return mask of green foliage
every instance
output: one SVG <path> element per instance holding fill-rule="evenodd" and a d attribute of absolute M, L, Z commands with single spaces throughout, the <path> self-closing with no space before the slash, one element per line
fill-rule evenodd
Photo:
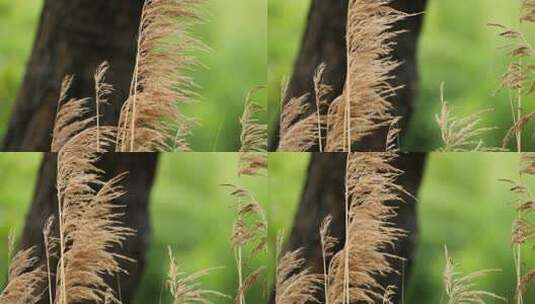
<path fill-rule="evenodd" d="M 266 47 L 267 31 L 266 26 L 267 10 L 263 1 L 232 0 L 208 1 L 203 11 L 207 18 L 207 23 L 195 27 L 196 34 L 212 51 L 196 54 L 206 67 L 195 71 L 193 76 L 199 87 L 200 98 L 197 103 L 182 108 L 188 115 L 197 118 L 200 124 L 192 130 L 191 143 L 192 149 L 196 151 L 237 151 L 239 147 L 239 118 L 243 109 L 246 96 L 249 90 L 258 85 L 266 85 Z M 29 58 L 43 0 L 12 1 L 0 0 L 0 84 L 0 139 L 6 131 L 10 113 L 24 73 L 25 63 Z M 266 97 L 265 91 L 256 98 L 264 106 Z"/>

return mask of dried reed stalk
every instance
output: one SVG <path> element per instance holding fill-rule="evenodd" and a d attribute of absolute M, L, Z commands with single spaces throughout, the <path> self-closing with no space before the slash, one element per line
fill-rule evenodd
<path fill-rule="evenodd" d="M 535 279 L 535 268 L 528 268 L 525 272 L 522 268 L 522 264 L 521 249 L 526 243 L 531 242 L 535 239 L 535 224 L 529 220 L 529 216 L 535 211 L 535 197 L 530 190 L 528 185 L 525 179 L 529 176 L 535 175 L 535 154 L 531 153 L 525 153 L 521 155 L 519 175 L 519 180 L 515 181 L 510 179 L 502 179 L 510 185 L 510 191 L 514 193 L 517 197 L 516 202 L 516 217 L 513 223 L 512 238 L 512 242 L 514 250 L 514 255 L 516 278 L 516 303 L 520 304 L 523 303 L 523 295 L 528 287 Z"/>
<path fill-rule="evenodd" d="M 310 269 L 301 270 L 305 263 L 305 259 L 301 257 L 302 249 L 288 252 L 281 257 L 280 256 L 282 249 L 282 236 L 280 233 L 278 237 L 277 256 L 278 261 L 276 273 L 275 300 L 275 304 L 304 304 L 314 302 L 319 302 L 315 296 L 316 292 L 321 290 L 321 275 L 311 273 Z"/>
<path fill-rule="evenodd" d="M 101 116 L 101 111 L 100 109 L 101 105 L 105 105 L 108 104 L 108 99 L 109 95 L 113 93 L 113 86 L 105 81 L 105 76 L 109 68 L 109 63 L 105 61 L 97 67 L 94 77 L 95 89 L 95 100 L 96 114 L 95 118 L 96 122 L 97 144 L 97 150 L 100 146 L 100 128 L 101 124 L 100 120 Z M 101 152 L 98 149 L 97 152 Z"/>
<path fill-rule="evenodd" d="M 438 125 L 441 131 L 441 137 L 444 145 L 438 150 L 442 152 L 491 151 L 501 150 L 500 149 L 486 148 L 483 141 L 480 137 L 489 131 L 496 129 L 497 128 L 487 128 L 479 127 L 479 125 L 482 121 L 482 115 L 491 110 L 485 110 L 474 113 L 468 116 L 459 118 L 453 115 L 448 103 L 444 98 L 444 83 L 442 83 L 440 91 L 441 105 L 441 112 L 435 118 Z"/>
<path fill-rule="evenodd" d="M 320 226 L 320 237 L 322 257 L 323 267 L 323 286 L 325 298 L 325 304 L 329 304 L 329 299 L 327 296 L 329 289 L 330 285 L 329 274 L 329 265 L 327 260 L 331 258 L 334 253 L 333 250 L 337 242 L 337 239 L 329 235 L 329 230 L 332 220 L 332 216 L 328 215 L 322 222 Z"/>
<path fill-rule="evenodd" d="M 8 284 L 0 295 L 0 304 L 34 304 L 40 301 L 45 291 L 41 289 L 46 278 L 46 273 L 42 267 L 36 267 L 38 259 L 34 257 L 33 258 L 35 247 L 30 248 L 19 252 L 10 261 L 8 277 Z M 13 252 L 13 243 L 10 241 L 9 252 Z"/>
<path fill-rule="evenodd" d="M 167 278 L 167 286 L 173 298 L 173 303 L 176 304 L 199 303 L 206 304 L 213 303 L 207 298 L 214 297 L 226 297 L 224 294 L 210 290 L 202 289 L 199 280 L 210 273 L 210 269 L 204 270 L 188 275 L 186 273 L 180 272 L 172 251 L 170 247 L 168 249 L 170 261 L 170 266 Z"/>
<path fill-rule="evenodd" d="M 139 28 L 136 61 L 129 96 L 122 109 L 119 124 L 119 133 L 117 147 L 118 151 L 150 151 L 171 150 L 174 145 L 183 150 L 189 149 L 184 138 L 188 135 L 192 120 L 180 112 L 177 108 L 177 104 L 184 104 L 192 101 L 195 86 L 192 79 L 184 73 L 200 65 L 194 56 L 196 52 L 204 48 L 201 42 L 190 35 L 191 27 L 196 24 L 202 22 L 199 12 L 199 6 L 204 0 L 147 0 L 144 4 Z M 173 138 L 179 139 L 173 142 Z"/>
<path fill-rule="evenodd" d="M 393 246 L 395 241 L 406 234 L 403 230 L 393 227 L 390 221 L 396 214 L 395 207 L 384 203 L 388 201 L 399 201 L 402 188 L 394 183 L 401 172 L 390 164 L 391 160 L 396 156 L 392 153 L 348 153 L 346 176 L 346 237 L 344 248 L 335 254 L 331 261 L 329 268 L 330 285 L 328 287 L 328 302 L 332 304 L 343 303 L 352 303 L 360 301 L 364 303 L 375 303 L 384 299 L 385 288 L 377 282 L 377 275 L 384 275 L 396 271 L 390 266 L 389 258 L 400 258 L 384 253 L 389 246 Z"/>
<path fill-rule="evenodd" d="M 57 185 L 59 240 L 59 261 L 56 272 L 56 287 L 55 304 L 62 304 L 76 303 L 82 301 L 121 303 L 119 299 L 111 292 L 112 288 L 104 280 L 104 275 L 113 275 L 124 271 L 119 264 L 119 260 L 132 260 L 120 254 L 111 251 L 114 246 L 121 246 L 127 237 L 133 234 L 133 230 L 124 227 L 121 218 L 123 214 L 118 210 L 123 207 L 116 205 L 116 200 L 124 194 L 124 190 L 119 186 L 125 174 L 120 175 L 107 181 L 103 181 L 103 171 L 96 167 L 95 163 L 101 156 L 96 151 L 106 152 L 114 144 L 114 130 L 101 127 L 98 133 L 94 127 L 80 132 L 66 142 L 58 152 Z M 48 238 L 48 244 L 53 244 L 56 240 Z M 100 136 L 99 142 L 95 139 Z M 52 253 L 47 248 L 48 254 Z"/>
<path fill-rule="evenodd" d="M 239 168 L 238 175 L 246 175 L 253 176 L 259 174 L 263 170 L 267 168 L 267 125 L 260 123 L 256 115 L 263 111 L 261 106 L 254 101 L 254 97 L 255 95 L 261 87 L 259 87 L 250 91 L 247 96 L 244 111 L 240 119 L 241 129 L 242 127 L 240 138 L 241 146 L 239 150 Z"/>
<path fill-rule="evenodd" d="M 330 151 L 351 151 L 352 144 L 380 128 L 389 126 L 395 117 L 390 113 L 392 106 L 388 99 L 393 96 L 400 87 L 393 87 L 388 83 L 394 77 L 390 74 L 401 64 L 390 57 L 395 43 L 391 40 L 403 31 L 392 31 L 395 23 L 407 17 L 407 15 L 390 7 L 391 0 L 350 0 L 348 6 L 346 37 L 347 47 L 346 51 L 347 65 L 346 80 L 343 93 L 333 101 L 329 108 L 327 122 L 327 137 L 325 150 Z"/>
<path fill-rule="evenodd" d="M 522 133 L 527 124 L 535 117 L 535 111 L 529 113 L 525 113 L 523 107 L 524 97 L 535 92 L 535 79 L 533 76 L 535 69 L 535 64 L 528 64 L 528 61 L 532 61 L 535 57 L 535 49 L 521 30 L 510 27 L 500 24 L 489 24 L 499 29 L 499 36 L 507 39 L 507 44 L 502 47 L 513 60 L 508 66 L 507 71 L 501 76 L 499 89 L 505 89 L 509 90 L 509 103 L 512 115 L 513 125 L 509 130 L 503 140 L 504 149 L 514 137 L 516 141 L 516 148 L 519 153 L 522 149 Z M 535 3 L 531 0 L 522 0 L 519 19 L 520 25 L 524 22 L 535 22 Z"/>
<path fill-rule="evenodd" d="M 486 303 L 485 299 L 495 299 L 506 302 L 506 299 L 490 292 L 476 289 L 475 282 L 478 279 L 492 272 L 501 271 L 496 269 L 484 270 L 463 275 L 455 270 L 456 265 L 448 253 L 447 247 L 445 245 L 444 250 L 445 258 L 446 262 L 443 277 L 444 286 L 448 297 L 448 304 L 479 304 Z"/>

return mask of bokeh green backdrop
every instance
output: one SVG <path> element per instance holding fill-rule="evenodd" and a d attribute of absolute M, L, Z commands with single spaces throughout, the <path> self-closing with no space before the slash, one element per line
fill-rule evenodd
<path fill-rule="evenodd" d="M 497 30 L 486 25 L 490 23 L 500 23 L 511 26 L 518 26 L 518 12 L 520 1 L 514 0 L 468 0 L 464 1 L 450 0 L 430 0 L 425 15 L 425 22 L 419 48 L 419 61 L 420 81 L 413 119 L 406 136 L 402 138 L 402 150 L 407 151 L 435 151 L 441 144 L 440 132 L 435 122 L 435 114 L 440 111 L 440 84 L 445 81 L 445 96 L 452 106 L 455 114 L 462 116 L 493 107 L 494 111 L 485 114 L 481 125 L 497 127 L 497 129 L 489 132 L 484 138 L 486 145 L 495 147 L 500 146 L 505 133 L 512 124 L 507 92 L 496 93 L 498 86 L 498 79 L 504 72 L 509 59 L 504 56 L 504 51 L 497 49 L 504 44 L 503 40 L 497 37 Z M 268 0 L 268 92 L 270 122 L 274 122 L 280 106 L 280 82 L 291 75 L 293 63 L 299 48 L 309 6 L 311 0 Z M 535 129 L 532 124 L 524 135 L 524 150 L 535 151 L 535 143 L 531 137 Z M 527 24 L 522 27 L 531 42 L 535 44 L 535 25 Z M 525 111 L 535 110 L 534 95 L 525 101 Z"/>
<path fill-rule="evenodd" d="M 199 86 L 200 97 L 195 104 L 181 107 L 184 112 L 198 119 L 200 125 L 194 128 L 191 138 L 191 147 L 197 151 L 237 151 L 239 146 L 239 117 L 242 111 L 247 93 L 256 86 L 265 85 L 266 79 L 267 8 L 264 1 L 232 0 L 219 0 L 217 1 L 207 1 L 202 10 L 207 17 L 207 23 L 195 27 L 196 33 L 212 51 L 199 53 L 200 60 L 206 67 L 198 70 L 192 75 Z M 0 0 L 0 140 L 6 131 L 9 115 L 24 73 L 25 63 L 29 58 L 43 0 L 12 1 Z M 261 90 L 257 97 L 257 101 L 265 106 L 266 94 Z"/>
<path fill-rule="evenodd" d="M 430 157 L 419 195 L 419 213 L 420 235 L 412 276 L 405 289 L 406 303 L 442 303 L 444 293 L 442 285 L 443 257 L 443 245 L 448 245 L 451 255 L 460 266 L 459 270 L 466 272 L 492 268 L 503 269 L 484 278 L 480 286 L 511 299 L 515 280 L 510 236 L 512 221 L 514 217 L 513 196 L 508 190 L 508 186 L 498 179 L 517 177 L 518 155 L 510 153 L 435 154 Z M 160 292 L 167 269 L 167 246 L 172 246 L 178 261 L 186 272 L 220 266 L 225 268 L 213 271 L 203 282 L 204 286 L 233 295 L 236 287 L 236 275 L 228 238 L 234 218 L 231 199 L 220 184 L 236 181 L 237 154 L 226 153 L 162 155 L 157 176 L 151 196 L 151 214 L 153 235 L 148 256 L 147 267 L 136 303 L 154 303 Z M 267 212 L 270 227 L 269 232 L 270 253 L 255 261 L 256 266 L 268 264 L 267 282 L 271 282 L 273 270 L 273 249 L 276 233 L 290 231 L 305 177 L 309 154 L 286 153 L 269 155 L 269 178 L 247 179 L 242 182 L 254 191 Z M 39 154 L 3 154 L 0 158 L 0 217 L 0 240 L 6 240 L 9 229 L 13 228 L 20 232 L 33 192 L 33 185 L 41 158 Z M 0 287 L 5 278 L 7 264 L 6 241 L 0 241 Z M 248 298 L 250 303 L 263 303 L 263 289 L 257 286 Z M 523 255 L 526 266 L 535 267 L 535 255 L 526 250 Z M 535 289 L 531 288 L 525 303 L 535 302 Z M 162 303 L 170 303 L 165 296 Z M 215 303 L 232 303 L 224 300 Z"/>

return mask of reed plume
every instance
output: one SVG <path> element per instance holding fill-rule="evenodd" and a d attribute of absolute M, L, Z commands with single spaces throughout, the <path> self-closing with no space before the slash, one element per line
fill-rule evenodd
<path fill-rule="evenodd" d="M 213 303 L 207 298 L 214 297 L 227 297 L 219 292 L 202 289 L 199 280 L 209 274 L 211 270 L 202 270 L 189 275 L 179 271 L 179 267 L 177 263 L 170 247 L 168 249 L 170 261 L 170 266 L 167 278 L 167 286 L 173 298 L 173 304 L 190 304 L 197 303 L 208 304 Z"/>
<path fill-rule="evenodd" d="M 444 286 L 448 297 L 448 304 L 484 304 L 486 299 L 495 299 L 506 302 L 506 299 L 491 292 L 477 289 L 475 281 L 476 280 L 492 272 L 500 271 L 495 269 L 478 271 L 464 275 L 456 271 L 456 265 L 449 254 L 446 246 L 444 246 L 444 253 L 446 262 L 443 277 Z"/>
<path fill-rule="evenodd" d="M 519 304 L 523 303 L 523 295 L 528 287 L 535 279 L 535 268 L 522 269 L 522 264 L 521 249 L 526 243 L 531 242 L 535 239 L 535 224 L 529 219 L 535 209 L 535 198 L 529 188 L 525 180 L 529 176 L 535 175 L 535 154 L 531 153 L 523 153 L 521 157 L 519 173 L 519 178 L 517 181 L 509 179 L 501 179 L 510 185 L 510 191 L 514 193 L 517 197 L 515 201 L 516 209 L 516 216 L 513 223 L 512 236 L 513 251 L 515 264 L 516 280 L 516 302 Z"/>
<path fill-rule="evenodd" d="M 325 150 L 330 151 L 351 151 L 351 145 L 380 128 L 389 126 L 391 120 L 395 118 L 391 113 L 392 105 L 388 99 L 393 96 L 400 87 L 392 87 L 388 82 L 394 78 L 390 74 L 401 64 L 392 58 L 391 54 L 395 43 L 391 40 L 402 31 L 394 31 L 393 27 L 396 22 L 404 19 L 407 15 L 390 7 L 391 0 L 350 0 L 348 6 L 346 34 L 346 47 L 347 66 L 346 79 L 343 92 L 332 103 L 329 108 L 327 122 L 327 137 Z"/>
<path fill-rule="evenodd" d="M 334 253 L 333 250 L 338 240 L 329 234 L 329 230 L 332 220 L 332 216 L 328 215 L 322 222 L 320 226 L 320 237 L 322 257 L 323 267 L 323 282 L 324 294 L 327 295 L 328 294 L 330 284 L 329 277 L 329 265 L 327 261 L 331 258 Z M 326 304 L 329 304 L 328 299 L 326 295 L 325 297 Z"/>
<path fill-rule="evenodd" d="M 360 301 L 364 303 L 375 303 L 384 299 L 385 288 L 377 282 L 377 277 L 396 271 L 390 265 L 389 258 L 399 258 L 385 253 L 389 246 L 394 246 L 394 242 L 406 234 L 403 230 L 393 227 L 390 221 L 396 214 L 396 207 L 386 204 L 387 201 L 399 201 L 402 188 L 394 183 L 401 172 L 390 164 L 394 157 L 393 153 L 348 153 L 346 172 L 346 237 L 344 248 L 335 254 L 331 261 L 329 268 L 330 284 L 327 296 L 330 304 L 345 303 L 352 303 Z"/>
<path fill-rule="evenodd" d="M 238 274 L 238 288 L 235 303 L 240 304 L 246 304 L 245 293 L 260 277 L 265 267 L 256 268 L 246 275 L 247 258 L 244 251 L 247 246 L 251 248 L 248 258 L 253 260 L 261 251 L 267 251 L 267 236 L 268 224 L 264 209 L 256 199 L 252 192 L 236 183 L 222 185 L 230 190 L 230 194 L 234 199 L 234 207 L 236 211 L 236 219 L 232 226 L 231 245 L 234 252 Z M 253 115 L 259 111 L 259 107 L 251 101 L 255 91 L 254 89 L 248 96 L 245 109 L 240 121 L 242 126 L 241 139 L 241 145 L 238 162 L 238 177 L 246 176 L 255 177 L 261 176 L 267 167 L 267 127 L 259 123 Z"/>
<path fill-rule="evenodd" d="M 285 253 L 281 258 L 280 255 L 282 248 L 282 237 L 280 234 L 278 238 L 277 259 L 278 261 L 276 274 L 275 299 L 275 304 L 302 304 L 314 302 L 319 302 L 315 296 L 316 292 L 320 290 L 321 279 L 321 275 L 311 273 L 310 269 L 300 270 L 305 263 L 305 259 L 301 257 L 302 249 L 292 251 Z"/>
<path fill-rule="evenodd" d="M 95 119 L 94 117 L 85 118 L 91 112 L 89 107 L 90 99 L 86 98 L 78 99 L 74 98 L 68 99 L 67 94 L 73 80 L 73 76 L 66 76 L 62 82 L 58 104 L 58 108 L 54 124 L 53 135 L 51 146 L 51 152 L 58 152 L 65 143 L 75 135 L 81 132 L 92 124 Z"/>
<path fill-rule="evenodd" d="M 454 116 L 448 102 L 444 98 L 444 83 L 442 83 L 440 91 L 441 105 L 441 113 L 435 116 L 436 121 L 441 131 L 441 137 L 444 145 L 438 151 L 445 152 L 463 152 L 472 151 L 472 152 L 498 150 L 500 149 L 485 148 L 483 140 L 479 138 L 490 130 L 494 130 L 496 128 L 489 128 L 479 127 L 479 125 L 482 121 L 482 115 L 490 110 L 485 110 L 474 113 L 465 117 L 460 117 Z"/>
<path fill-rule="evenodd" d="M 230 194 L 235 200 L 235 205 L 237 216 L 232 228 L 231 245 L 235 253 L 235 257 L 238 270 L 238 275 L 239 287 L 236 302 L 241 304 L 245 303 L 245 294 L 248 288 L 254 284 L 257 280 L 264 268 L 262 267 L 252 271 L 249 275 L 245 276 L 244 271 L 244 266 L 246 262 L 245 256 L 243 251 L 245 246 L 252 247 L 248 259 L 253 259 L 261 252 L 267 250 L 267 233 L 268 225 L 266 216 L 264 210 L 255 198 L 252 193 L 245 189 L 232 184 L 222 185 L 230 189 Z"/>
<path fill-rule="evenodd" d="M 519 153 L 522 149 L 522 133 L 524 129 L 535 116 L 535 110 L 529 113 L 525 113 L 523 102 L 525 97 L 535 92 L 535 79 L 533 76 L 535 69 L 535 64 L 528 64 L 528 61 L 532 61 L 535 57 L 535 49 L 521 30 L 510 27 L 500 24 L 490 24 L 490 26 L 496 27 L 499 31 L 499 36 L 507 40 L 507 44 L 502 47 L 512 60 L 508 66 L 506 71 L 500 78 L 500 85 L 499 90 L 506 89 L 509 91 L 509 104 L 512 114 L 513 124 L 502 141 L 504 149 L 514 137 L 516 141 L 516 148 Z M 520 10 L 519 23 L 535 21 L 535 3 L 531 0 L 522 0 Z"/>
<path fill-rule="evenodd" d="M 253 176 L 259 174 L 263 170 L 267 168 L 267 125 L 259 122 L 257 115 L 263 111 L 261 106 L 254 101 L 254 97 L 255 95 L 261 87 L 259 87 L 250 91 L 247 96 L 243 114 L 240 119 L 241 129 L 240 139 L 241 145 L 239 151 L 239 166 L 238 175 L 248 175 Z"/>
<path fill-rule="evenodd" d="M 293 98 L 284 104 L 280 119 L 279 142 L 278 151 L 283 151 L 303 152 L 308 150 L 318 143 L 318 139 L 320 138 L 320 130 L 318 126 L 318 121 L 321 126 L 322 115 L 318 112 L 317 114 L 313 113 L 304 118 L 301 118 L 302 114 L 310 111 L 310 105 L 306 102 L 310 95 L 306 94 L 297 98 Z"/>
<path fill-rule="evenodd" d="M 116 202 L 125 192 L 119 185 L 126 174 L 121 174 L 107 181 L 102 180 L 104 172 L 95 165 L 101 154 L 95 151 L 106 152 L 114 143 L 114 132 L 102 128 L 98 133 L 94 127 L 80 132 L 64 144 L 59 151 L 56 186 L 57 190 L 59 235 L 58 254 L 59 261 L 56 271 L 56 287 L 55 303 L 60 304 L 76 303 L 82 301 L 90 301 L 98 303 L 109 302 L 120 303 L 116 296 L 111 293 L 112 288 L 103 280 L 105 275 L 113 275 L 124 271 L 119 264 L 120 260 L 132 261 L 123 255 L 112 252 L 114 246 L 121 246 L 127 237 L 133 234 L 132 230 L 124 227 L 121 221 L 122 214 Z M 100 132 L 100 141 L 95 140 Z M 49 244 L 53 243 L 55 239 L 49 239 Z"/>
<path fill-rule="evenodd" d="M 183 150 L 189 149 L 186 144 L 184 137 L 188 135 L 192 121 L 177 109 L 177 104 L 184 104 L 192 101 L 195 86 L 191 77 L 186 75 L 186 71 L 193 69 L 199 64 L 194 56 L 195 52 L 204 48 L 201 42 L 191 36 L 191 26 L 203 21 L 199 13 L 199 6 L 204 0 L 149 0 L 144 3 L 138 35 L 137 52 L 136 60 L 128 99 L 123 106 L 119 122 L 118 151 L 151 151 L 170 150 L 174 145 Z M 178 146 L 177 141 L 173 142 L 174 137 L 178 139 Z"/>
<path fill-rule="evenodd" d="M 101 124 L 100 120 L 101 116 L 101 105 L 105 105 L 109 103 L 108 102 L 109 95 L 113 93 L 113 86 L 105 81 L 105 77 L 108 70 L 109 70 L 109 63 L 105 61 L 97 67 L 94 77 L 95 89 L 95 102 L 96 114 L 95 118 L 96 122 L 97 144 L 97 150 L 100 146 L 100 128 Z"/>
<path fill-rule="evenodd" d="M 8 284 L 0 295 L 0 304 L 34 304 L 40 301 L 45 291 L 41 289 L 46 278 L 46 273 L 42 267 L 36 267 L 38 259 L 34 257 L 35 246 L 30 248 L 19 252 L 11 259 L 8 274 Z M 8 252 L 13 252 L 13 247 L 11 244 Z"/>

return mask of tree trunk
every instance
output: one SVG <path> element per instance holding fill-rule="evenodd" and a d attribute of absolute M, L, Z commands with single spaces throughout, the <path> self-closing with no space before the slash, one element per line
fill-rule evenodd
<path fill-rule="evenodd" d="M 101 120 L 103 125 L 116 125 L 120 109 L 127 96 L 136 53 L 136 39 L 143 0 L 123 1 L 92 0 L 45 0 L 33 49 L 3 144 L 3 151 L 49 151 L 60 86 L 64 76 L 71 74 L 75 76 L 69 97 L 95 97 L 93 77 L 96 67 L 107 59 L 111 67 L 106 80 L 115 86 L 115 91 L 104 111 L 104 115 Z M 157 154 L 119 154 L 111 153 L 103 156 L 98 165 L 110 177 L 128 171 L 124 186 L 127 194 L 119 201 L 126 206 L 124 220 L 127 226 L 137 230 L 137 235 L 128 239 L 121 253 L 133 258 L 138 262 L 124 264 L 130 275 L 109 279 L 114 287 L 120 291 L 124 303 L 130 303 L 140 281 L 150 236 L 148 205 L 149 194 L 153 181 L 157 163 Z M 31 208 L 28 214 L 21 244 L 23 249 L 36 244 L 38 256 L 44 258 L 42 232 L 43 224 L 50 215 L 57 213 L 56 188 L 56 154 L 49 153 L 44 156 Z M 49 303 L 46 296 L 42 303 Z"/>
<path fill-rule="evenodd" d="M 324 82 L 332 87 L 332 93 L 326 97 L 329 102 L 341 94 L 345 80 L 346 68 L 346 43 L 345 38 L 348 0 L 334 1 L 312 0 L 306 28 L 302 41 L 301 48 L 294 65 L 293 75 L 290 79 L 285 102 L 290 98 L 314 92 L 313 77 L 316 68 L 322 63 L 326 64 Z M 404 89 L 399 90 L 396 96 L 390 99 L 394 106 L 394 114 L 402 116 L 400 126 L 402 133 L 405 131 L 412 113 L 414 96 L 417 88 L 417 81 L 418 75 L 416 58 L 417 52 L 417 44 L 423 20 L 423 14 L 418 14 L 396 24 L 394 30 L 404 29 L 408 31 L 394 38 L 396 45 L 392 55 L 394 59 L 404 63 L 392 73 L 396 76 L 391 84 L 395 87 L 404 84 Z M 383 129 L 355 144 L 353 151 L 384 151 L 387 130 Z M 412 14 L 424 11 L 427 0 L 393 0 L 392 6 L 401 11 Z M 270 138 L 269 151 L 277 151 L 279 139 L 278 132 L 279 124 L 277 122 L 274 132 Z M 309 99 L 311 111 L 316 111 L 315 100 Z M 317 146 L 310 151 L 320 151 Z"/>
<path fill-rule="evenodd" d="M 345 212 L 344 208 L 345 194 L 344 184 L 347 153 L 314 153 L 309 166 L 307 179 L 301 201 L 294 220 L 294 226 L 290 234 L 285 250 L 290 251 L 300 248 L 304 248 L 303 253 L 306 263 L 303 268 L 311 267 L 313 273 L 323 273 L 323 267 L 319 229 L 321 223 L 326 216 L 331 215 L 333 220 L 330 230 L 330 234 L 338 239 L 338 245 L 334 248 L 335 252 L 342 249 L 345 239 Z M 402 194 L 403 202 L 387 202 L 399 207 L 396 216 L 393 221 L 395 227 L 402 228 L 408 232 L 408 236 L 397 241 L 393 248 L 389 248 L 389 252 L 407 260 L 404 264 L 398 259 L 391 259 L 392 266 L 404 276 L 394 274 L 378 278 L 383 287 L 393 285 L 397 287 L 397 293 L 394 303 L 401 303 L 401 290 L 408 277 L 414 256 L 418 233 L 417 226 L 417 218 L 416 197 L 422 178 L 426 157 L 425 153 L 411 153 L 403 154 L 392 163 L 395 167 L 404 171 L 397 181 L 410 195 Z M 270 303 L 274 303 L 274 293 L 272 293 Z M 321 292 L 319 298 L 324 297 Z"/>
<path fill-rule="evenodd" d="M 67 75 L 74 75 L 74 81 L 68 96 L 80 98 L 95 96 L 93 77 L 96 67 L 104 61 L 108 61 L 111 67 L 107 80 L 115 86 L 115 92 L 110 99 L 110 105 L 106 106 L 102 119 L 103 125 L 116 125 L 121 106 L 127 96 L 136 53 L 136 39 L 143 0 L 121 1 L 93 0 L 45 0 L 33 49 L 4 140 L 2 151 L 50 151 L 53 125 L 56 113 L 59 90 L 62 80 Z"/>
<path fill-rule="evenodd" d="M 150 237 L 150 228 L 148 206 L 149 194 L 154 180 L 158 153 L 105 153 L 98 164 L 98 168 L 106 168 L 105 181 L 123 172 L 129 172 L 122 184 L 126 191 L 125 195 L 118 200 L 118 204 L 124 206 L 124 216 L 122 220 L 125 226 L 136 230 L 136 234 L 128 238 L 121 248 L 115 248 L 116 251 L 131 258 L 137 262 L 120 262 L 129 275 L 120 274 L 119 278 L 107 278 L 109 283 L 116 291 L 120 290 L 121 296 L 124 304 L 130 303 L 140 282 L 145 262 L 145 255 L 148 249 Z M 52 215 L 58 218 L 56 182 L 57 153 L 46 153 L 44 156 L 35 190 L 32 204 L 27 216 L 21 243 L 22 250 L 36 245 L 36 254 L 41 261 L 45 261 L 42 230 L 48 218 Z M 57 237 L 59 231 L 56 219 L 53 230 Z M 52 259 L 52 270 L 56 270 L 57 259 Z M 49 303 L 46 293 L 40 303 Z"/>

